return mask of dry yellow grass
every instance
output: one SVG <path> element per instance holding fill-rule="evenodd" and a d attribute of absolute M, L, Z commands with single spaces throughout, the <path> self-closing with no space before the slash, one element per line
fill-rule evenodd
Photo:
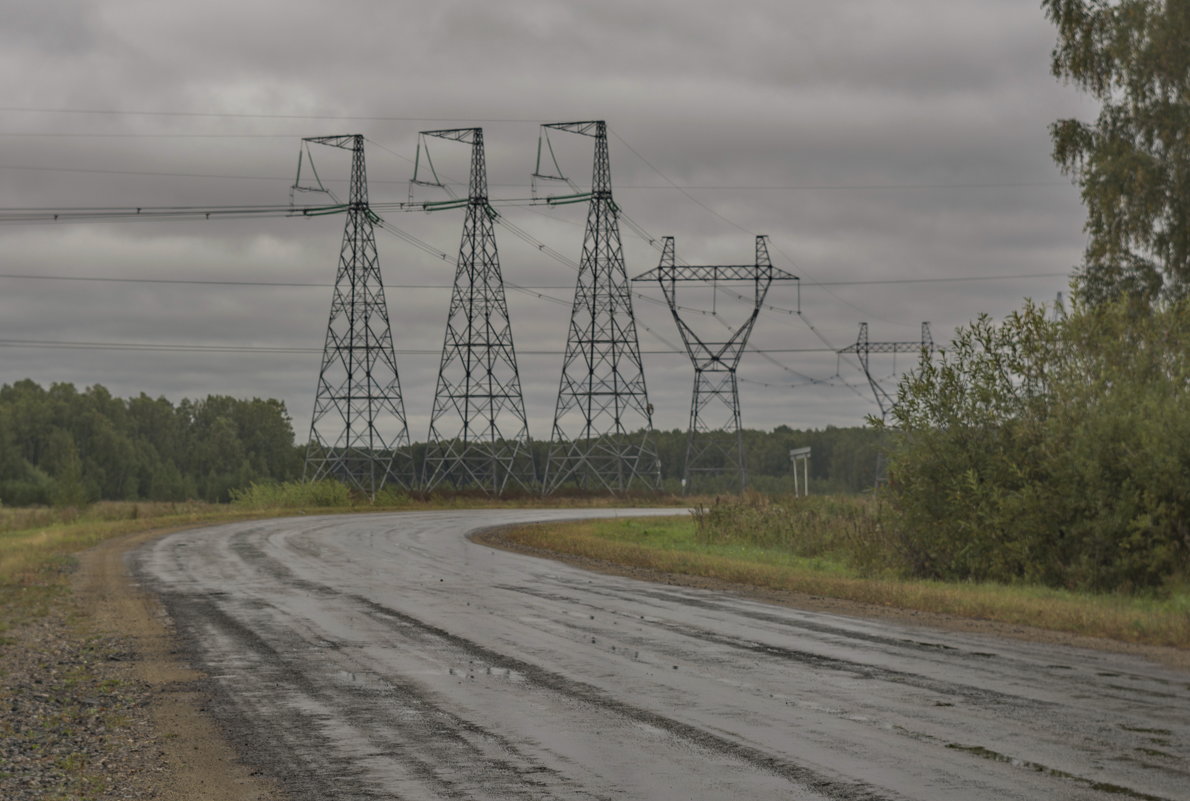
<path fill-rule="evenodd" d="M 802 593 L 888 607 L 988 620 L 1144 644 L 1190 648 L 1190 597 L 1182 593 L 1163 599 L 1082 594 L 1038 587 L 956 583 L 859 577 L 836 565 L 788 559 L 779 554 L 751 548 L 737 556 L 716 552 L 696 542 L 693 523 L 681 520 L 674 529 L 688 528 L 688 537 L 670 531 L 661 543 L 643 544 L 626 533 L 625 520 L 601 521 L 518 527 L 504 536 L 521 545 L 633 567 L 720 580 L 765 589 Z M 658 530 L 658 518 L 642 518 L 634 521 L 639 531 Z"/>

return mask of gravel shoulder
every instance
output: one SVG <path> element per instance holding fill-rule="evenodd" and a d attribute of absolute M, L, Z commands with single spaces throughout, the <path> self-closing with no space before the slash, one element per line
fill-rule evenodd
<path fill-rule="evenodd" d="M 80 554 L 72 582 L 72 603 L 57 605 L 47 616 L 9 631 L 0 653 L 0 796 L 9 801 L 143 799 L 159 801 L 282 801 L 278 787 L 241 764 L 207 711 L 203 676 L 186 665 L 176 647 L 166 615 L 156 600 L 136 587 L 125 567 L 126 552 L 167 532 L 157 530 L 116 538 Z"/>

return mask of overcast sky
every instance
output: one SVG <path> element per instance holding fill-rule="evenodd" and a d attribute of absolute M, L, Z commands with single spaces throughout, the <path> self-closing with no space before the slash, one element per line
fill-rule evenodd
<path fill-rule="evenodd" d="M 719 1 L 401 0 L 214 0 L 186 4 L 156 0 L 0 0 L 0 205 L 7 207 L 160 206 L 288 203 L 302 136 L 364 133 L 373 203 L 406 200 L 419 129 L 484 126 L 492 197 L 528 197 L 540 122 L 605 119 L 609 124 L 613 188 L 625 215 L 652 236 L 674 235 L 679 258 L 693 264 L 750 263 L 754 234 L 769 234 L 774 263 L 803 280 L 774 285 L 751 342 L 769 355 L 746 353 L 740 368 L 743 420 L 748 427 L 858 425 L 876 409 L 862 372 L 831 352 L 854 342 L 860 321 L 868 321 L 872 341 L 914 340 L 927 319 L 938 342 L 983 311 L 1000 318 L 1028 297 L 1051 302 L 1079 258 L 1085 241 L 1077 192 L 1051 163 L 1047 124 L 1062 116 L 1092 117 L 1094 108 L 1048 73 L 1054 34 L 1035 0 L 749 0 Z M 118 395 L 276 397 L 287 403 L 300 441 L 307 437 L 343 219 L 0 224 L 0 381 L 101 383 Z M 453 267 L 384 232 L 376 233 L 412 438 L 426 438 Z M 574 278 L 573 270 L 498 226 L 497 237 L 505 279 L 554 298 L 508 292 L 532 436 L 549 437 Z M 657 286 L 641 285 L 636 308 L 655 423 L 664 429 L 686 427 L 693 371 L 684 353 L 666 353 L 679 338 Z M 585 206 L 501 208 L 508 221 L 576 261 L 581 251 Z M 463 211 L 382 213 L 387 221 L 455 257 Z M 298 349 L 217 353 L 33 347 L 31 341 Z M 560 164 L 581 183 L 590 177 L 590 139 L 553 137 Z M 624 252 L 633 277 L 657 266 L 658 250 L 625 226 Z M 315 152 L 320 176 L 345 197 L 348 162 L 340 151 Z M 432 153 L 442 175 L 466 178 L 466 147 L 440 141 Z M 317 284 L 280 287 L 61 280 L 70 277 Z M 911 358 L 871 360 L 890 392 Z M 741 311 L 721 299 L 707 325 L 735 324 Z M 419 187 L 418 200 L 442 198 Z"/>

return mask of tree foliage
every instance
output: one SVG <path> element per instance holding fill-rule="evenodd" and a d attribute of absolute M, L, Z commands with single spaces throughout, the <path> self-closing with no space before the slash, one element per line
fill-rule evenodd
<path fill-rule="evenodd" d="M 1089 239 L 1077 286 L 1085 300 L 1096 303 L 1129 294 L 1150 300 L 1182 298 L 1190 294 L 1190 3 L 1180 0 L 1043 0 L 1042 6 L 1059 33 L 1052 61 L 1053 74 L 1090 93 L 1102 106 L 1094 124 L 1066 118 L 1051 125 L 1055 161 L 1079 183 L 1088 216 L 1086 226 Z"/>
<path fill-rule="evenodd" d="M 749 487 L 762 492 L 788 492 L 794 487 L 789 451 L 794 448 L 809 446 L 813 449 L 810 464 L 810 483 L 815 493 L 853 493 L 872 489 L 876 476 L 877 454 L 882 448 L 882 436 L 869 428 L 828 426 L 822 429 L 795 429 L 781 424 L 770 431 L 744 429 L 742 434 Z M 654 431 L 653 440 L 660 460 L 663 486 L 667 491 L 680 492 L 687 447 L 687 431 L 679 429 Z M 700 479 L 699 492 L 738 492 L 738 479 L 733 471 Z M 548 442 L 533 443 L 538 466 L 544 464 Z"/>
<path fill-rule="evenodd" d="M 905 560 L 912 573 L 930 577 L 1010 581 L 1023 580 L 1080 589 L 1136 591 L 1190 578 L 1190 395 L 1190 299 L 1155 310 L 1133 298 L 1077 308 L 1067 319 L 1048 319 L 1043 308 L 1030 304 L 998 325 L 984 316 L 958 332 L 952 348 L 927 361 L 902 382 L 890 424 L 897 429 L 892 452 L 892 495 Z"/>
<path fill-rule="evenodd" d="M 164 398 L 137 397 L 126 400 L 115 398 L 101 385 L 79 391 L 71 384 L 57 383 L 47 388 L 27 380 L 0 387 L 0 502 L 9 505 L 76 505 L 98 500 L 227 500 L 230 490 L 257 481 L 290 479 L 300 474 L 301 458 L 293 443 L 293 431 L 283 404 L 275 400 L 242 400 L 215 395 L 199 401 L 184 400 L 176 406 Z"/>

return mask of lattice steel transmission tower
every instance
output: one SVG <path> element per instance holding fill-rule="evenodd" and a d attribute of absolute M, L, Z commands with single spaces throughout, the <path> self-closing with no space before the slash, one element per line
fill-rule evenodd
<path fill-rule="evenodd" d="M 305 144 L 320 144 L 351 151 L 352 163 L 344 232 L 314 406 L 304 472 L 306 479 L 335 478 L 371 496 L 392 481 L 407 489 L 413 486 L 415 478 L 402 396 L 374 234 L 374 225 L 379 219 L 369 206 L 362 134 L 305 138 Z"/>
<path fill-rule="evenodd" d="M 594 158 L 585 234 L 576 285 L 547 462 L 543 482 L 546 494 L 569 482 L 585 488 L 600 488 L 615 493 L 635 488 L 659 489 L 659 465 L 652 437 L 652 410 L 647 394 L 629 282 L 623 256 L 619 224 L 619 208 L 613 200 L 606 123 L 600 120 L 542 125 L 546 137 L 551 129 L 594 138 Z M 562 175 L 541 175 L 541 147 L 534 176 L 562 179 Z"/>
<path fill-rule="evenodd" d="M 740 491 L 746 487 L 747 481 L 736 370 L 771 283 L 775 280 L 797 280 L 796 276 L 772 266 L 767 247 L 767 236 L 756 236 L 754 265 L 677 266 L 673 236 L 665 236 L 662 255 L 658 267 L 633 279 L 639 281 L 654 279 L 660 284 L 695 370 L 683 483 L 685 490 L 690 491 L 707 475 L 736 473 Z M 721 282 L 751 282 L 753 286 L 753 308 L 747 320 L 738 327 L 726 331 L 725 338 L 712 340 L 702 338 L 682 319 L 677 302 L 676 282 L 701 282 L 716 285 Z"/>
<path fill-rule="evenodd" d="M 921 322 L 921 341 L 897 341 L 875 342 L 869 341 L 868 322 L 861 322 L 857 339 L 855 344 L 838 351 L 839 354 L 856 354 L 871 388 L 883 421 L 892 408 L 893 400 L 873 375 L 870 368 L 870 354 L 922 353 L 932 350 L 933 342 L 929 322 Z"/>
<path fill-rule="evenodd" d="M 438 203 L 437 208 L 465 207 L 466 211 L 428 437 L 424 486 L 428 491 L 445 482 L 455 487 L 476 487 L 498 496 L 511 483 L 527 490 L 535 481 L 526 416 L 494 231 L 496 212 L 489 203 L 482 128 L 462 128 L 421 132 L 421 136 L 456 141 L 472 145 L 468 198 Z"/>

